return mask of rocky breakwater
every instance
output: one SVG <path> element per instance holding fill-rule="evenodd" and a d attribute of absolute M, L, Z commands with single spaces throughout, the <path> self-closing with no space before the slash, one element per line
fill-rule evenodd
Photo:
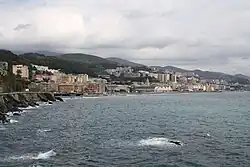
<path fill-rule="evenodd" d="M 55 97 L 54 94 L 50 93 L 45 93 L 37 92 L 39 93 L 29 92 L 25 92 L 21 93 L 4 93 L 0 94 L 0 121 L 2 121 L 2 123 L 9 122 L 9 120 L 7 116 L 7 113 L 11 113 L 14 115 L 20 115 L 22 111 L 23 108 L 39 106 L 40 101 L 41 102 L 45 102 L 51 104 L 56 101 L 62 101 L 64 100 L 59 97 Z"/>

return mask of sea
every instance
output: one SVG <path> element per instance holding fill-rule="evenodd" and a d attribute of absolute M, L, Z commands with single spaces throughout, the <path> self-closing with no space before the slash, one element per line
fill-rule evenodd
<path fill-rule="evenodd" d="M 112 167 L 250 167 L 250 92 L 223 92 L 221 93 L 174 93 L 151 95 L 140 95 L 66 98 L 64 102 L 57 102 L 52 105 L 42 105 L 36 108 L 29 108 L 20 116 L 11 116 L 11 124 L 0 125 L 0 167 Z"/>

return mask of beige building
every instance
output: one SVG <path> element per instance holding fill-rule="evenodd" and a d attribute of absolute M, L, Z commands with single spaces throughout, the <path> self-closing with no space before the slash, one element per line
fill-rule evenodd
<path fill-rule="evenodd" d="M 62 84 L 83 84 L 87 82 L 88 82 L 88 75 L 86 74 L 81 74 L 75 75 L 69 74 L 59 73 L 55 73 L 51 76 L 51 80 L 55 82 L 55 83 Z"/>
<path fill-rule="evenodd" d="M 14 65 L 13 64 L 12 69 L 13 74 L 18 75 L 19 75 L 23 78 L 27 78 L 28 80 L 29 76 L 29 70 L 28 66 L 24 65 Z"/>
<path fill-rule="evenodd" d="M 166 82 L 171 81 L 171 74 L 167 73 L 161 73 L 159 74 L 158 75 L 158 80 L 163 83 L 168 83 Z"/>
<path fill-rule="evenodd" d="M 78 83 L 82 84 L 88 82 L 88 75 L 86 74 L 78 74 L 80 75 L 76 75 L 75 79 L 76 83 Z"/>

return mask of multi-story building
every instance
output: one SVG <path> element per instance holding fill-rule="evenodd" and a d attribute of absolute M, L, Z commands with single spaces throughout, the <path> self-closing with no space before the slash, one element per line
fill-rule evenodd
<path fill-rule="evenodd" d="M 35 74 L 31 77 L 34 79 L 40 81 L 46 81 L 47 79 L 47 81 L 51 80 L 52 76 L 53 75 L 43 74 Z"/>
<path fill-rule="evenodd" d="M 155 77 L 153 78 L 158 79 L 158 73 L 149 73 L 150 78 L 151 77 Z"/>
<path fill-rule="evenodd" d="M 88 82 L 88 75 L 86 74 L 80 74 L 76 76 L 76 83 L 80 83 L 80 84 Z"/>
<path fill-rule="evenodd" d="M 28 66 L 24 65 L 14 65 L 13 64 L 12 69 L 13 74 L 18 75 L 19 75 L 23 78 L 27 78 L 28 80 L 29 76 L 29 70 Z"/>
<path fill-rule="evenodd" d="M 58 87 L 58 91 L 64 93 L 71 93 L 75 92 L 75 88 L 74 84 L 59 84 Z"/>
<path fill-rule="evenodd" d="M 172 77 L 172 74 L 168 73 L 159 73 L 158 76 L 158 80 L 163 83 L 167 83 L 167 82 L 171 81 Z"/>
<path fill-rule="evenodd" d="M 124 77 L 127 78 L 137 78 L 141 76 L 141 74 L 139 73 L 124 73 Z"/>

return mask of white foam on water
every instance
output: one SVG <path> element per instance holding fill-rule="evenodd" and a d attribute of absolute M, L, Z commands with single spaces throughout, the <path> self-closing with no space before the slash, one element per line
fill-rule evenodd
<path fill-rule="evenodd" d="M 51 132 L 53 130 L 49 129 L 38 129 L 37 132 Z"/>
<path fill-rule="evenodd" d="M 138 142 L 138 146 L 148 146 L 163 147 L 176 147 L 177 145 L 169 140 L 170 139 L 164 138 L 159 138 L 155 137 L 153 138 L 143 139 Z"/>
<path fill-rule="evenodd" d="M 41 160 L 39 159 L 45 160 L 51 158 L 52 156 L 56 156 L 56 152 L 54 150 L 50 150 L 50 151 L 42 153 L 43 152 L 41 152 L 37 154 L 28 154 L 20 156 L 13 156 L 5 159 L 6 161 L 10 161 L 17 160 L 17 161 L 24 160 Z"/>
<path fill-rule="evenodd" d="M 12 117 L 13 115 L 13 113 L 12 112 L 8 112 L 7 114 L 6 112 L 6 115 Z"/>
<path fill-rule="evenodd" d="M 50 102 L 39 102 L 39 104 L 38 102 L 39 106 L 46 106 L 53 105 L 48 103 Z"/>
<path fill-rule="evenodd" d="M 16 120 L 10 119 L 10 123 L 18 123 L 18 121 Z"/>
<path fill-rule="evenodd" d="M 35 107 L 29 106 L 25 108 L 19 107 L 19 109 L 24 110 L 30 110 L 38 108 L 38 106 L 33 106 Z"/>
<path fill-rule="evenodd" d="M 50 150 L 50 151 L 44 153 L 40 153 L 37 155 L 38 156 L 34 158 L 36 159 L 48 159 L 53 156 L 56 156 L 56 152 L 54 150 Z"/>

